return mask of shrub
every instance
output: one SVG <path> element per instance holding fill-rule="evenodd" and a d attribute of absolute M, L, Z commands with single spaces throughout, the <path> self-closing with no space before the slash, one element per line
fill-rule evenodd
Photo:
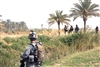
<path fill-rule="evenodd" d="M 51 38 L 47 36 L 43 35 L 39 36 L 38 35 L 38 40 L 42 42 L 49 42 Z"/>
<path fill-rule="evenodd" d="M 6 37 L 3 39 L 7 44 L 14 42 L 16 40 L 14 38 Z"/>

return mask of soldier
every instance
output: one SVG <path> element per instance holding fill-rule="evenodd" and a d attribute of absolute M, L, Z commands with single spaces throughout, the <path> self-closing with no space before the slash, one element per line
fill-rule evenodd
<path fill-rule="evenodd" d="M 75 30 L 76 33 L 78 33 L 79 29 L 78 25 L 76 25 Z"/>
<path fill-rule="evenodd" d="M 73 29 L 73 26 L 71 26 L 69 30 L 69 33 L 72 33 Z"/>
<path fill-rule="evenodd" d="M 95 29 L 95 30 L 97 34 L 99 30 L 97 25 Z"/>
<path fill-rule="evenodd" d="M 65 32 L 65 35 L 68 30 L 66 24 L 64 28 L 64 34 Z"/>
<path fill-rule="evenodd" d="M 28 45 L 23 53 L 23 55 L 22 53 L 20 57 L 23 59 L 19 62 L 23 63 L 20 65 L 20 67 L 24 67 L 25 63 L 24 65 L 24 62 L 26 62 L 26 67 L 40 67 L 42 63 L 44 56 L 44 49 L 42 43 L 37 41 L 37 36 L 35 32 L 33 31 L 31 31 L 28 37 L 30 40 L 32 42 Z"/>

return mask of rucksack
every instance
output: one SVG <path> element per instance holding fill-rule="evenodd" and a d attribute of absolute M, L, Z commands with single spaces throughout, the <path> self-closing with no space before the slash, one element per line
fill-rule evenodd
<path fill-rule="evenodd" d="M 42 62 L 44 57 L 44 48 L 41 42 L 36 42 L 36 45 L 34 46 L 31 44 L 35 50 L 32 50 L 30 53 L 31 56 L 33 54 L 37 59 L 38 62 Z M 34 53 L 32 53 L 32 52 L 33 52 Z"/>

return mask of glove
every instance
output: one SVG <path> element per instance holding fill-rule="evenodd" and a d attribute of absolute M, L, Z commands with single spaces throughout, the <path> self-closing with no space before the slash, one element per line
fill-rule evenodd
<path fill-rule="evenodd" d="M 25 60 L 21 60 L 20 63 L 21 63 L 20 67 L 24 67 L 25 66 L 24 61 Z"/>

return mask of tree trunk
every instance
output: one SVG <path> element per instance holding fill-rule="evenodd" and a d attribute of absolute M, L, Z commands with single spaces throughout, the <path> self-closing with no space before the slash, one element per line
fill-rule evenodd
<path fill-rule="evenodd" d="M 58 35 L 60 35 L 60 22 L 58 22 Z"/>
<path fill-rule="evenodd" d="M 84 23 L 84 33 L 86 33 L 86 19 L 85 18 L 83 19 Z"/>

